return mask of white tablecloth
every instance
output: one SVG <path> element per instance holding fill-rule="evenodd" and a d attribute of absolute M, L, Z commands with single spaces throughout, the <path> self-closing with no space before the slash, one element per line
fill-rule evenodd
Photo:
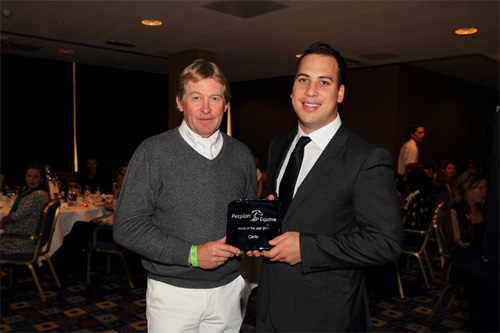
<path fill-rule="evenodd" d="M 65 236 L 69 234 L 75 223 L 79 221 L 84 221 L 88 222 L 91 220 L 104 215 L 106 210 L 105 210 L 104 206 L 95 206 L 91 203 L 89 207 L 79 206 L 69 206 L 66 208 L 61 207 L 59 217 L 57 222 L 55 228 L 52 240 L 51 247 L 48 253 L 50 257 L 62 244 Z"/>
<path fill-rule="evenodd" d="M 49 252 L 49 256 L 55 253 L 58 248 L 62 245 L 65 235 L 69 234 L 74 224 L 79 221 L 89 221 L 95 218 L 103 216 L 106 210 L 105 210 L 104 206 L 95 206 L 91 203 L 88 208 L 80 205 L 73 206 L 69 206 L 65 208 L 61 207 L 59 217 L 56 223 L 51 245 Z M 10 207 L 4 206 L 0 209 L 0 218 L 8 214 Z"/>

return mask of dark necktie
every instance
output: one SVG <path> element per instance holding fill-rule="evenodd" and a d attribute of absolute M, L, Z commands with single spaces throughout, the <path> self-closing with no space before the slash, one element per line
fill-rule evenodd
<path fill-rule="evenodd" d="M 297 179 L 301 166 L 303 158 L 304 152 L 304 147 L 312 140 L 306 136 L 302 136 L 299 140 L 290 156 L 285 172 L 280 183 L 279 194 L 279 199 L 282 203 L 283 213 L 285 213 L 290 205 L 292 200 L 295 187 Z"/>

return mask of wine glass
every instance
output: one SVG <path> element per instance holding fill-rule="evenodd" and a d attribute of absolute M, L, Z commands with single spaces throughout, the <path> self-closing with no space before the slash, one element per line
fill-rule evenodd
<path fill-rule="evenodd" d="M 14 191 L 16 195 L 19 194 L 22 189 L 22 186 L 18 184 L 17 183 L 14 187 Z"/>
<path fill-rule="evenodd" d="M 6 196 L 11 190 L 11 187 L 7 184 L 5 184 L 4 188 Z"/>
<path fill-rule="evenodd" d="M 8 206 L 11 207 L 12 207 L 13 204 L 17 197 L 17 193 L 14 190 L 10 189 L 7 193 L 8 202 Z"/>
<path fill-rule="evenodd" d="M 101 188 L 100 184 L 96 184 L 95 189 L 95 191 L 96 197 L 100 197 L 101 193 Z"/>
<path fill-rule="evenodd" d="M 76 189 L 72 188 L 68 190 L 68 201 L 76 201 L 77 195 Z"/>
<path fill-rule="evenodd" d="M 89 185 L 85 185 L 84 188 L 84 195 L 85 201 L 89 201 L 90 199 L 91 190 L 91 186 Z"/>

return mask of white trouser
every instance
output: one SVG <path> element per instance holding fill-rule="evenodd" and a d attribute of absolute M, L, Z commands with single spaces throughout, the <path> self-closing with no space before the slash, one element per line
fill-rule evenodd
<path fill-rule="evenodd" d="M 146 315 L 148 322 L 148 332 L 168 333 L 173 332 L 239 332 L 243 320 L 240 308 L 240 299 L 245 286 L 244 279 L 240 276 L 227 285 L 210 289 L 200 289 L 180 288 L 148 278 L 146 297 L 147 303 Z"/>

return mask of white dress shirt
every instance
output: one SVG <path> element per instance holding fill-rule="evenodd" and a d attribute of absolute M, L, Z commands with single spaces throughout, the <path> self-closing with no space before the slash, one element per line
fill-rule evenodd
<path fill-rule="evenodd" d="M 218 155 L 222 148 L 223 144 L 223 138 L 221 134 L 219 129 L 213 133 L 210 137 L 204 138 L 199 135 L 191 130 L 183 120 L 179 128 L 179 132 L 184 140 L 199 153 L 209 159 L 213 159 Z M 207 155 L 205 151 L 206 145 L 210 150 L 211 156 Z"/>
<path fill-rule="evenodd" d="M 305 146 L 304 157 L 294 190 L 294 197 L 297 190 L 323 152 L 326 147 L 338 130 L 342 123 L 340 117 L 339 113 L 335 119 L 335 120 L 321 128 L 307 135 L 302 130 L 299 125 L 298 132 L 291 145 L 277 179 L 277 192 L 279 196 L 279 187 L 291 154 L 301 136 L 305 135 L 311 137 L 311 142 Z"/>
<path fill-rule="evenodd" d="M 398 159 L 398 173 L 404 176 L 405 172 L 406 165 L 410 163 L 418 163 L 418 149 L 417 142 L 412 139 L 410 139 L 401 147 Z"/>

